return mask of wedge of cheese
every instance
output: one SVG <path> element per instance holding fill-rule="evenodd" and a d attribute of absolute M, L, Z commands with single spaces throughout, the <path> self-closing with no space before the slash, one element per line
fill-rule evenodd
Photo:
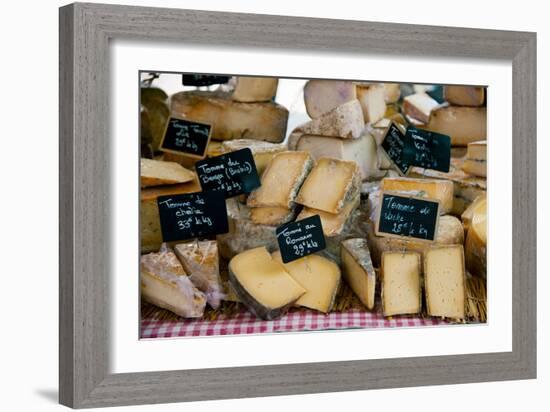
<path fill-rule="evenodd" d="M 344 104 L 357 98 L 355 82 L 350 81 L 328 80 L 309 80 L 304 87 L 304 101 L 307 113 L 312 119 L 318 118 L 324 114 Z"/>
<path fill-rule="evenodd" d="M 207 240 L 205 241 L 195 241 L 174 245 L 174 252 L 182 264 L 190 279 L 193 284 L 206 295 L 207 302 L 212 308 L 217 309 L 220 305 L 221 301 L 225 296 L 219 270 L 219 261 L 218 250 L 216 241 Z"/>
<path fill-rule="evenodd" d="M 191 182 L 175 185 L 154 187 L 142 189 L 140 195 L 140 233 L 141 253 L 154 252 L 158 251 L 163 241 L 160 223 L 160 219 L 157 201 L 158 196 L 185 194 L 188 193 L 201 192 L 201 187 L 196 176 Z"/>
<path fill-rule="evenodd" d="M 474 209 L 472 214 L 471 223 L 467 235 L 465 245 L 465 260 L 468 271 L 473 275 L 485 278 L 487 273 L 487 225 L 486 221 L 487 217 L 487 200 L 485 199 L 480 201 Z"/>
<path fill-rule="evenodd" d="M 153 186 L 167 185 L 190 182 L 195 178 L 195 174 L 191 171 L 186 169 L 179 164 L 174 162 L 170 162 L 141 158 L 140 161 L 140 183 L 142 188 Z"/>
<path fill-rule="evenodd" d="M 272 100 L 276 95 L 278 83 L 278 78 L 262 77 L 256 77 L 241 76 L 237 77 L 235 87 L 232 95 L 232 99 L 239 102 L 251 103 L 252 102 L 267 102 Z"/>
<path fill-rule="evenodd" d="M 291 208 L 299 190 L 311 169 L 313 165 L 313 161 L 311 157 L 307 152 L 299 151 L 286 151 L 275 154 L 262 175 L 261 180 L 261 186 L 252 192 L 248 198 L 247 203 L 248 207 L 282 207 L 287 209 Z"/>
<path fill-rule="evenodd" d="M 222 142 L 222 154 L 239 150 L 246 148 L 249 148 L 252 152 L 258 175 L 261 176 L 275 154 L 288 150 L 285 144 L 277 144 L 251 139 L 237 139 L 235 140 L 230 140 Z"/>
<path fill-rule="evenodd" d="M 360 300 L 367 308 L 373 310 L 375 303 L 376 279 L 376 274 L 372 262 L 366 239 L 362 238 L 345 239 L 341 244 L 341 263 L 344 278 L 354 292 Z"/>
<path fill-rule="evenodd" d="M 464 106 L 483 106 L 485 99 L 485 87 L 469 86 L 462 86 L 450 85 L 444 87 L 444 97 L 446 101 L 453 105 Z"/>
<path fill-rule="evenodd" d="M 321 158 L 313 168 L 303 184 L 296 198 L 296 202 L 310 208 L 316 209 L 335 214 L 340 212 L 346 203 L 352 200 L 358 193 L 361 181 L 361 175 L 358 164 L 352 161 L 346 161 L 330 158 Z"/>
<path fill-rule="evenodd" d="M 380 188 L 384 191 L 394 191 L 415 196 L 439 200 L 440 204 L 440 214 L 447 214 L 453 209 L 454 191 L 453 181 L 447 180 L 425 179 L 397 177 L 395 178 L 383 178 Z"/>
<path fill-rule="evenodd" d="M 361 83 L 357 85 L 357 99 L 359 100 L 363 113 L 364 121 L 368 123 L 374 123 L 383 118 L 386 111 L 385 90 L 383 84 L 371 84 Z"/>
<path fill-rule="evenodd" d="M 364 127 L 364 119 L 361 106 L 358 100 L 355 99 L 341 105 L 298 127 L 297 130 L 303 134 L 317 135 L 324 136 L 346 138 L 356 138 L 362 135 Z"/>
<path fill-rule="evenodd" d="M 464 253 L 462 245 L 454 245 L 450 246 L 439 246 L 428 249 L 424 255 L 424 283 L 427 311 L 428 315 L 433 316 L 456 319 L 464 319 L 466 298 L 465 282 Z"/>
<path fill-rule="evenodd" d="M 364 180 L 376 175 L 378 172 L 378 155 L 376 142 L 371 134 L 366 134 L 356 139 L 345 139 L 330 137 L 310 135 L 301 135 L 293 145 L 296 150 L 309 152 L 313 159 L 316 161 L 323 157 L 328 157 L 342 160 L 355 161 L 359 165 L 363 181 Z"/>
<path fill-rule="evenodd" d="M 430 121 L 430 114 L 432 110 L 439 106 L 438 102 L 427 94 L 423 92 L 406 96 L 403 100 L 403 105 L 402 107 L 403 111 L 407 117 L 417 120 L 421 123 L 426 124 Z"/>
<path fill-rule="evenodd" d="M 401 314 L 415 314 L 420 312 L 422 308 L 421 283 L 421 257 L 420 253 L 404 251 L 405 252 L 386 252 L 382 255 L 381 272 L 382 282 L 381 293 L 384 316 L 391 316 Z"/>
<path fill-rule="evenodd" d="M 171 112 L 187 119 L 212 125 L 212 140 L 253 139 L 279 143 L 283 141 L 285 137 L 288 117 L 288 110 L 281 105 L 271 102 L 243 103 L 232 100 L 232 96 L 229 92 L 187 91 L 177 93 L 171 96 Z"/>
<path fill-rule="evenodd" d="M 383 83 L 384 91 L 384 97 L 386 104 L 391 104 L 395 103 L 399 101 L 401 95 L 400 84 L 396 83 Z"/>
<path fill-rule="evenodd" d="M 266 225 L 277 226 L 281 225 L 290 221 L 296 217 L 296 208 L 294 207 L 290 208 L 290 209 L 282 207 L 256 207 L 250 209 L 250 217 L 253 223 L 257 224 Z"/>
<path fill-rule="evenodd" d="M 147 301 L 157 306 L 168 310 L 180 316 L 187 318 L 197 318 L 202 316 L 206 303 L 206 296 L 192 284 L 175 254 L 167 248 L 163 248 L 160 252 L 142 255 L 140 259 L 140 289 L 142 298 Z"/>
<path fill-rule="evenodd" d="M 229 264 L 229 281 L 238 298 L 246 305 L 249 311 L 258 317 L 265 320 L 272 320 L 284 314 L 306 291 L 288 272 L 283 265 L 272 257 L 264 246 L 243 252 L 232 258 Z"/>
<path fill-rule="evenodd" d="M 450 136 L 452 146 L 465 146 L 469 143 L 486 139 L 487 135 L 487 115 L 485 107 L 473 107 L 449 106 L 447 107 L 442 107 L 432 111 L 429 122 L 422 128 L 435 132 Z"/>
<path fill-rule="evenodd" d="M 315 215 L 319 215 L 322 225 L 324 235 L 328 237 L 334 236 L 342 233 L 348 220 L 354 209 L 358 207 L 360 202 L 360 196 L 358 193 L 353 199 L 347 202 L 339 213 L 335 214 L 320 210 L 307 207 L 304 207 L 296 219 L 298 221 Z"/>
<path fill-rule="evenodd" d="M 466 158 L 464 162 L 461 167 L 467 173 L 476 176 L 482 177 L 486 177 L 487 173 L 487 148 L 486 141 L 479 141 L 475 142 L 469 143 L 467 149 Z"/>
<path fill-rule="evenodd" d="M 272 254 L 273 259 L 281 263 L 289 273 L 306 291 L 295 303 L 295 305 L 305 307 L 327 313 L 331 310 L 334 304 L 340 283 L 341 275 L 338 265 L 332 261 L 319 255 L 314 254 L 306 256 L 288 263 L 283 263 L 280 252 L 277 251 Z"/>

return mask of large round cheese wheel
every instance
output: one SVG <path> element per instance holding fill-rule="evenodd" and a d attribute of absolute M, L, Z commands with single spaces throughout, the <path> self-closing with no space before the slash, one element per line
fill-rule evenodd
<path fill-rule="evenodd" d="M 465 261 L 468 271 L 475 276 L 486 277 L 486 271 L 487 261 L 486 254 L 487 232 L 486 217 L 487 207 L 487 203 L 486 199 L 482 199 L 478 204 L 473 211 L 472 217 L 465 244 Z"/>

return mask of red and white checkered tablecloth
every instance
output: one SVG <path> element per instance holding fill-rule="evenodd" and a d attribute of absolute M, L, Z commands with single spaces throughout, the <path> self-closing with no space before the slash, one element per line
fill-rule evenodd
<path fill-rule="evenodd" d="M 326 315 L 312 311 L 299 311 L 291 312 L 276 320 L 270 321 L 264 321 L 257 318 L 245 310 L 242 312 L 230 318 L 220 318 L 211 321 L 205 320 L 163 320 L 143 318 L 141 322 L 141 330 L 140 337 L 144 339 L 201 336 L 211 336 L 241 334 L 250 334 L 303 331 L 336 330 L 355 328 L 387 328 L 433 326 L 448 323 L 442 319 L 401 316 L 394 316 L 390 320 L 378 313 L 353 310 L 342 313 L 331 313 Z"/>

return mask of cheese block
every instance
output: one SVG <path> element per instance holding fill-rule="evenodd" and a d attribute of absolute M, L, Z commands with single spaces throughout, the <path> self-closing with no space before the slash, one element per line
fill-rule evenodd
<path fill-rule="evenodd" d="M 466 294 L 465 285 L 464 251 L 462 245 L 453 245 L 451 246 L 439 246 L 428 249 L 424 255 L 424 283 L 427 311 L 428 315 L 433 316 L 456 319 L 465 319 L 465 313 Z"/>
<path fill-rule="evenodd" d="M 186 169 L 179 164 L 174 162 L 170 162 L 141 158 L 140 161 L 140 183 L 142 188 L 146 187 L 190 182 L 195 179 L 195 174 L 191 171 Z"/>
<path fill-rule="evenodd" d="M 328 80 L 309 80 L 305 85 L 303 95 L 307 114 L 313 119 L 318 118 L 324 114 L 344 104 L 357 98 L 355 82 L 350 81 Z"/>
<path fill-rule="evenodd" d="M 278 78 L 262 77 L 253 77 L 237 76 L 235 87 L 231 98 L 236 101 L 248 103 L 253 102 L 264 102 L 271 101 L 276 95 L 278 83 Z"/>
<path fill-rule="evenodd" d="M 452 146 L 465 146 L 469 143 L 481 140 L 485 140 L 487 136 L 487 116 L 485 107 L 471 107 L 450 106 L 438 108 L 431 112 L 430 119 L 428 123 L 422 128 L 435 132 L 450 136 Z"/>
<path fill-rule="evenodd" d="M 382 303 L 384 316 L 391 316 L 401 314 L 415 314 L 420 312 L 422 308 L 421 283 L 421 257 L 419 253 L 407 251 L 401 252 L 386 252 L 382 255 L 381 272 L 382 283 L 381 290 Z"/>
<path fill-rule="evenodd" d="M 447 214 L 453 209 L 454 191 L 453 181 L 447 180 L 425 179 L 397 177 L 395 178 L 383 178 L 380 188 L 384 191 L 395 191 L 420 197 L 439 200 L 440 204 L 440 214 Z"/>
<path fill-rule="evenodd" d="M 476 198 L 464 211 L 461 216 L 461 217 L 465 231 L 469 229 L 474 212 L 479 203 L 483 202 L 481 201 L 486 201 L 486 193 L 483 193 Z"/>
<path fill-rule="evenodd" d="M 366 84 L 362 83 L 357 85 L 357 99 L 359 100 L 363 113 L 364 121 L 368 123 L 374 123 L 383 118 L 386 111 L 385 90 L 383 85 L 379 84 Z"/>
<path fill-rule="evenodd" d="M 217 309 L 224 298 L 223 287 L 221 281 L 219 270 L 219 261 L 218 250 L 216 241 L 207 240 L 205 241 L 195 241 L 174 245 L 174 251 L 184 268 L 193 284 L 206 295 L 207 302 L 212 308 Z"/>
<path fill-rule="evenodd" d="M 180 316 L 188 318 L 197 318 L 202 316 L 206 303 L 206 296 L 192 284 L 175 254 L 167 248 L 163 248 L 160 252 L 141 256 L 140 261 L 140 289 L 142 298 L 147 301 L 157 306 L 170 311 Z"/>
<path fill-rule="evenodd" d="M 370 251 L 373 262 L 376 267 L 380 265 L 382 253 L 389 251 L 400 251 L 405 250 L 409 251 L 424 252 L 432 243 L 413 239 L 405 239 L 390 237 L 376 236 L 374 229 L 374 223 L 371 219 L 364 223 Z M 464 229 L 459 219 L 450 215 L 444 215 L 439 218 L 437 230 L 434 241 L 435 244 L 442 245 L 464 244 Z"/>
<path fill-rule="evenodd" d="M 324 235 L 328 237 L 341 234 L 349 217 L 355 208 L 359 206 L 360 198 L 359 192 L 354 199 L 347 202 L 339 213 L 335 214 L 320 210 L 307 207 L 304 207 L 296 219 L 298 221 L 315 215 L 319 215 L 323 230 Z"/>
<path fill-rule="evenodd" d="M 466 157 L 469 159 L 481 161 L 487 161 L 487 141 L 479 141 L 473 142 L 468 144 L 466 153 Z"/>
<path fill-rule="evenodd" d="M 285 144 L 278 144 L 255 140 L 253 139 L 238 139 L 234 140 L 224 141 L 222 144 L 222 153 L 226 153 L 240 150 L 248 147 L 252 153 L 258 174 L 260 177 L 275 154 L 288 150 L 287 149 Z"/>
<path fill-rule="evenodd" d="M 288 263 L 283 263 L 280 252 L 277 251 L 272 254 L 273 259 L 281 263 L 289 273 L 306 291 L 295 303 L 295 305 L 305 307 L 327 313 L 331 311 L 335 301 L 341 278 L 340 268 L 332 261 L 319 255 L 314 254 L 306 256 Z"/>
<path fill-rule="evenodd" d="M 303 184 L 296 198 L 296 202 L 305 206 L 331 213 L 339 213 L 347 202 L 354 198 L 357 193 L 358 193 L 361 181 L 361 176 L 358 164 L 352 161 L 346 161 L 330 158 L 321 158 L 315 165 Z"/>
<path fill-rule="evenodd" d="M 333 137 L 348 138 L 356 138 L 361 136 L 364 126 L 364 119 L 361 106 L 358 100 L 356 99 L 343 104 L 324 114 L 298 127 L 296 130 L 304 134 L 316 135 Z"/>
<path fill-rule="evenodd" d="M 161 230 L 159 213 L 157 203 L 157 199 L 159 196 L 184 194 L 189 193 L 200 192 L 201 188 L 197 177 L 192 181 L 187 183 L 175 185 L 154 187 L 150 188 L 142 189 L 140 195 L 140 233 L 141 253 L 145 253 L 149 252 L 158 251 L 163 240 Z"/>
<path fill-rule="evenodd" d="M 145 110 L 147 115 L 143 120 L 145 124 L 142 124 L 143 128 L 150 132 L 152 149 L 155 151 L 157 150 L 163 137 L 166 123 L 168 119 L 170 112 L 167 101 L 168 97 L 164 91 L 155 87 L 140 87 L 140 101 L 141 105 Z"/>
<path fill-rule="evenodd" d="M 390 104 L 395 103 L 399 101 L 401 95 L 400 84 L 396 83 L 385 83 L 383 84 L 384 90 L 384 99 L 386 103 L 386 104 Z"/>
<path fill-rule="evenodd" d="M 402 108 L 405 115 L 413 119 L 417 120 L 421 123 L 426 124 L 430 121 L 430 112 L 440 104 L 437 101 L 424 92 L 409 95 L 404 98 Z"/>
<path fill-rule="evenodd" d="M 360 238 L 346 239 L 341 244 L 341 261 L 343 276 L 348 284 L 360 300 L 367 308 L 373 310 L 375 303 L 376 279 L 376 274 L 372 262 L 366 239 Z"/>
<path fill-rule="evenodd" d="M 266 225 L 277 226 L 281 225 L 290 221 L 296 216 L 296 210 L 295 206 L 290 209 L 282 207 L 256 207 L 250 209 L 250 217 L 253 223 L 258 224 Z"/>
<path fill-rule="evenodd" d="M 482 177 L 486 177 L 487 173 L 487 152 L 486 141 L 479 141 L 475 142 L 469 143 L 467 149 L 466 158 L 463 163 L 461 167 L 466 173 L 476 176 Z"/>
<path fill-rule="evenodd" d="M 450 85 L 444 87 L 444 97 L 446 101 L 453 105 L 464 106 L 483 106 L 485 99 L 485 87 L 469 86 L 464 86 Z"/>
<path fill-rule="evenodd" d="M 471 175 L 482 177 L 486 177 L 487 171 L 487 163 L 484 161 L 475 160 L 471 159 L 465 159 L 464 164 L 463 162 L 462 168 L 465 172 Z"/>
<path fill-rule="evenodd" d="M 238 297 L 245 305 L 251 313 L 264 320 L 272 320 L 284 314 L 306 291 L 286 270 L 283 264 L 272 258 L 265 247 L 260 247 L 248 250 L 233 257 L 229 263 L 229 280 L 232 287 Z"/>
<path fill-rule="evenodd" d="M 286 151 L 275 154 L 261 177 L 261 186 L 252 192 L 248 197 L 247 204 L 250 207 L 281 207 L 289 209 L 292 206 L 297 194 L 313 165 L 313 161 L 311 157 L 307 152 L 297 151 Z"/>
<path fill-rule="evenodd" d="M 357 139 L 344 139 L 329 137 L 310 135 L 301 135 L 295 144 L 295 150 L 299 150 L 309 152 L 313 159 L 316 161 L 323 157 L 329 157 L 341 160 L 355 161 L 359 165 L 361 174 L 363 180 L 367 179 L 377 174 L 378 170 L 378 159 L 377 146 L 373 137 L 369 134 L 365 134 Z"/>
<path fill-rule="evenodd" d="M 473 275 L 485 278 L 487 271 L 487 252 L 486 248 L 487 240 L 487 225 L 486 221 L 487 205 L 486 199 L 480 201 L 474 209 L 472 214 L 471 223 L 467 235 L 465 245 L 465 256 L 466 266 L 469 272 Z"/>
<path fill-rule="evenodd" d="M 187 119 L 212 125 L 212 140 L 253 139 L 279 143 L 283 141 L 285 137 L 288 117 L 288 110 L 281 105 L 271 102 L 241 103 L 232 100 L 231 93 L 200 91 L 187 91 L 177 93 L 171 96 L 171 109 L 172 113 Z"/>

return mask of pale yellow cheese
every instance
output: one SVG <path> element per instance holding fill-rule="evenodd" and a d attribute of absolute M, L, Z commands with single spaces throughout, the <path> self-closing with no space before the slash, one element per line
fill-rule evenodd
<path fill-rule="evenodd" d="M 428 315 L 433 316 L 457 319 L 464 319 L 465 315 L 465 280 L 464 253 L 462 245 L 455 245 L 451 246 L 439 246 L 428 249 L 424 255 L 424 284 L 427 308 Z"/>
<path fill-rule="evenodd" d="M 274 259 L 282 264 L 288 272 L 306 291 L 296 302 L 295 305 L 305 307 L 327 313 L 332 309 L 340 283 L 341 275 L 338 265 L 330 260 L 319 255 L 314 254 L 306 256 L 288 263 L 283 263 L 280 252 L 278 250 L 271 255 Z"/>
<path fill-rule="evenodd" d="M 453 208 L 454 192 L 453 182 L 449 180 L 425 179 L 398 177 L 394 178 L 383 178 L 380 188 L 384 191 L 393 191 L 407 193 L 416 196 L 439 200 L 440 204 L 440 214 L 445 214 L 450 212 Z"/>
<path fill-rule="evenodd" d="M 319 215 L 323 230 L 324 235 L 328 237 L 340 234 L 344 229 L 345 225 L 354 209 L 359 205 L 360 199 L 359 193 L 353 199 L 347 202 L 339 213 L 335 214 L 320 210 L 307 207 L 304 207 L 296 219 L 298 221 L 315 215 Z"/>
<path fill-rule="evenodd" d="M 465 159 L 462 168 L 465 172 L 471 175 L 481 177 L 486 177 L 487 173 L 487 161 L 482 161 L 470 159 Z"/>
<path fill-rule="evenodd" d="M 439 108 L 432 110 L 429 121 L 426 125 L 421 127 L 428 130 L 450 136 L 452 146 L 465 146 L 469 143 L 487 139 L 487 115 L 485 107 L 473 107 L 449 106 Z"/>
<path fill-rule="evenodd" d="M 383 83 L 384 91 L 384 98 L 386 103 L 389 104 L 395 103 L 399 101 L 401 95 L 400 84 L 398 83 Z"/>
<path fill-rule="evenodd" d="M 345 161 L 329 158 L 320 158 L 306 179 L 296 198 L 296 202 L 305 206 L 331 213 L 339 213 L 342 209 L 347 201 L 351 200 L 355 196 L 359 189 L 361 178 L 358 163 L 351 161 Z"/>
<path fill-rule="evenodd" d="M 265 247 L 258 247 L 236 255 L 229 263 L 229 277 L 231 285 L 239 298 L 253 314 L 263 319 L 269 320 L 280 316 L 307 291 L 292 277 L 281 263 L 273 259 Z"/>
<path fill-rule="evenodd" d="M 486 141 L 479 141 L 475 142 L 469 143 L 467 149 L 466 158 L 463 163 L 461 167 L 465 172 L 471 175 L 482 177 L 486 177 L 487 173 L 487 152 Z"/>
<path fill-rule="evenodd" d="M 304 100 L 307 113 L 313 120 L 341 105 L 357 98 L 355 84 L 351 81 L 327 80 L 309 80 L 304 87 Z"/>
<path fill-rule="evenodd" d="M 385 90 L 383 85 L 379 84 L 357 84 L 357 98 L 360 102 L 365 123 L 374 123 L 383 118 L 386 111 Z"/>
<path fill-rule="evenodd" d="M 473 142 L 468 144 L 467 148 L 466 157 L 469 159 L 484 161 L 488 160 L 487 159 L 487 141 L 479 141 Z"/>
<path fill-rule="evenodd" d="M 248 147 L 252 152 L 258 175 L 261 176 L 272 159 L 274 155 L 287 150 L 286 145 L 281 143 L 281 144 L 272 143 L 251 139 L 237 139 L 221 142 L 222 149 L 222 153 L 226 153 L 240 150 Z"/>
<path fill-rule="evenodd" d="M 186 169 L 178 163 L 142 158 L 140 160 L 140 179 L 142 188 L 153 186 L 167 185 L 190 182 L 195 178 L 195 174 L 191 171 Z"/>
<path fill-rule="evenodd" d="M 346 138 L 356 138 L 362 135 L 364 127 L 364 119 L 362 109 L 359 101 L 355 99 L 336 107 L 330 111 L 325 113 L 298 127 L 296 130 L 304 134 Z"/>
<path fill-rule="evenodd" d="M 403 100 L 403 104 L 402 108 L 405 115 L 422 123 L 426 125 L 429 121 L 431 111 L 437 107 L 439 103 L 427 94 L 422 92 L 406 96 Z"/>
<path fill-rule="evenodd" d="M 421 257 L 419 253 L 406 251 L 404 252 L 385 252 L 382 256 L 381 272 L 382 284 L 381 292 L 383 309 L 384 316 L 391 316 L 401 314 L 415 314 L 420 312 L 422 304 L 421 289 Z"/>
<path fill-rule="evenodd" d="M 239 102 L 244 102 L 248 103 L 253 102 L 264 102 L 271 101 L 276 95 L 278 83 L 278 78 L 262 77 L 256 77 L 240 76 L 237 77 L 235 87 L 232 95 L 232 99 Z"/>
<path fill-rule="evenodd" d="M 482 199 L 473 210 L 470 227 L 469 226 L 465 244 L 465 256 L 466 266 L 469 272 L 473 275 L 485 278 L 487 273 L 487 225 L 486 221 L 487 217 L 487 199 Z"/>
<path fill-rule="evenodd" d="M 484 102 L 485 98 L 485 88 L 476 86 L 462 86 L 450 85 L 444 87 L 444 96 L 445 100 L 454 105 L 463 106 L 482 106 Z"/>
<path fill-rule="evenodd" d="M 292 205 L 299 190 L 311 169 L 313 165 L 313 161 L 307 152 L 290 151 L 286 151 L 275 154 L 261 177 L 261 186 L 252 192 L 248 198 L 247 203 L 248 207 L 281 207 L 289 209 Z"/>
<path fill-rule="evenodd" d="M 296 215 L 295 208 L 290 209 L 282 207 L 256 207 L 250 209 L 250 217 L 252 221 L 256 224 L 277 226 L 288 222 L 292 220 Z"/>
<path fill-rule="evenodd" d="M 376 273 L 374 269 L 366 239 L 360 238 L 355 238 L 346 240 L 341 243 L 341 261 L 343 274 L 344 278 L 354 292 L 363 304 L 369 309 L 373 309 L 375 304 L 376 278 Z"/>
<path fill-rule="evenodd" d="M 470 227 L 474 211 L 477 207 L 479 203 L 483 202 L 481 201 L 486 201 L 486 193 L 483 193 L 478 196 L 464 211 L 461 216 L 465 231 L 467 231 Z"/>

